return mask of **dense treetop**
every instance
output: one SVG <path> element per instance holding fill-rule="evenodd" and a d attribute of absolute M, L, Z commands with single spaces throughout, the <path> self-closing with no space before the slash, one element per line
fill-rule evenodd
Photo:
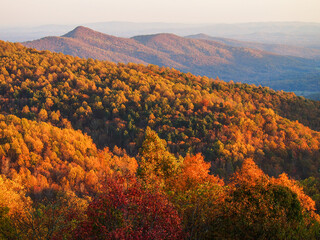
<path fill-rule="evenodd" d="M 88 133 L 99 147 L 118 145 L 125 148 L 129 154 L 136 155 L 142 141 L 144 129 L 148 125 L 167 141 L 172 152 L 183 156 L 188 152 L 193 153 L 202 152 L 208 161 L 213 163 L 212 171 L 226 177 L 238 167 L 245 157 L 253 157 L 268 174 L 276 175 L 284 171 L 296 177 L 318 176 L 319 134 L 302 125 L 298 121 L 315 130 L 319 130 L 320 103 L 302 98 L 290 93 L 278 92 L 265 88 L 239 83 L 229 83 L 184 73 L 168 68 L 160 68 L 154 65 L 144 66 L 131 63 L 127 65 L 100 61 L 90 59 L 86 60 L 65 55 L 25 48 L 20 45 L 1 42 L 0 92 L 3 112 L 23 117 L 50 122 L 56 126 L 73 127 Z"/>
<path fill-rule="evenodd" d="M 35 193 L 47 189 L 57 190 L 68 189 L 86 195 L 97 190 L 99 186 L 98 179 L 108 174 L 118 173 L 121 175 L 131 174 L 135 173 L 137 166 L 136 160 L 120 153 L 120 156 L 115 155 L 106 148 L 102 150 L 98 150 L 90 137 L 83 135 L 80 131 L 76 131 L 72 129 L 61 129 L 44 122 L 39 123 L 25 119 L 20 119 L 12 115 L 5 116 L 0 114 L 0 137 L 1 173 L 30 189 Z"/>
<path fill-rule="evenodd" d="M 152 65 L 120 64 L 74 57 L 26 48 L 18 44 L 0 42 L 0 171 L 0 238 L 9 239 L 126 239 L 258 239 L 282 239 L 288 237 L 294 239 L 317 239 L 320 233 L 319 218 L 315 208 L 319 205 L 319 188 L 318 184 L 320 163 L 319 102 L 304 99 L 291 93 L 278 92 L 265 88 L 239 83 L 228 83 Z M 294 179 L 306 178 L 301 185 Z M 317 202 L 313 201 L 305 192 L 311 195 Z"/>

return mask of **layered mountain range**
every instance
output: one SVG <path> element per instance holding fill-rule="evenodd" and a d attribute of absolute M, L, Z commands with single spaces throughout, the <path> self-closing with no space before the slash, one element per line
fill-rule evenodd
<path fill-rule="evenodd" d="M 218 76 L 222 79 L 228 81 L 232 80 L 259 85 L 269 86 L 277 90 L 296 91 L 304 91 L 312 93 L 320 92 L 319 76 L 320 74 L 320 61 L 312 58 L 317 58 L 319 55 L 319 51 L 295 47 L 289 47 L 285 48 L 280 45 L 276 45 L 240 42 L 221 40 L 203 36 L 189 37 L 182 37 L 172 34 L 161 34 L 137 36 L 130 38 L 121 38 L 97 32 L 85 27 L 77 27 L 72 31 L 60 37 L 47 37 L 34 41 L 24 42 L 23 45 L 41 50 L 48 50 L 85 58 L 91 58 L 126 63 L 130 62 L 146 64 L 153 64 L 161 66 L 168 66 L 186 72 L 190 72 L 197 75 L 205 75 L 210 77 L 214 77 Z M 280 49 L 286 49 L 281 52 Z M 296 56 L 287 56 L 290 54 Z"/>

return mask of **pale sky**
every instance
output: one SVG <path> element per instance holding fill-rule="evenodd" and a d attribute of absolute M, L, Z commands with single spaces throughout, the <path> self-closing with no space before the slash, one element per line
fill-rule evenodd
<path fill-rule="evenodd" d="M 106 0 L 0 0 L 0 26 L 4 27 L 19 26 L 36 26 L 48 24 L 77 24 L 112 21 L 151 22 L 197 23 L 227 23 L 250 22 L 283 21 L 320 22 L 320 0 L 112 0 L 114 1 Z"/>

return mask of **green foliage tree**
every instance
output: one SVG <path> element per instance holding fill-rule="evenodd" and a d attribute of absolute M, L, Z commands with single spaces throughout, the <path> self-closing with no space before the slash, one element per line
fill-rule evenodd
<path fill-rule="evenodd" d="M 320 209 L 320 180 L 314 177 L 310 177 L 308 178 L 300 181 L 300 182 L 303 187 L 305 193 L 309 196 L 315 201 L 317 213 L 319 213 Z"/>
<path fill-rule="evenodd" d="M 145 134 L 145 138 L 139 151 L 138 161 L 139 165 L 138 171 L 138 175 L 147 185 L 151 185 L 155 186 L 159 184 L 163 187 L 165 180 L 170 178 L 174 176 L 178 170 L 179 162 L 175 156 L 168 151 L 165 140 L 160 139 L 156 132 L 147 127 Z"/>

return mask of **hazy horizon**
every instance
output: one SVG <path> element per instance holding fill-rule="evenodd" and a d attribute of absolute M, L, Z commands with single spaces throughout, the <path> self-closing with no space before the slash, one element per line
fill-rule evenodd
<path fill-rule="evenodd" d="M 267 23 L 273 24 L 271 23 L 278 24 L 292 24 L 311 24 L 320 25 L 320 22 L 302 21 L 263 21 L 241 22 L 214 22 L 192 23 L 185 22 L 185 23 L 180 22 L 150 21 L 151 22 L 145 21 L 100 21 L 98 22 L 89 22 L 67 23 L 66 24 L 60 23 L 48 23 L 40 24 L 42 23 L 37 24 L 21 25 L 17 25 L 5 26 L 0 24 L 0 28 L 2 29 L 29 28 L 33 28 L 49 26 L 65 26 L 74 27 L 82 26 L 87 27 L 85 26 L 93 24 L 116 23 L 149 24 L 166 24 L 185 25 L 186 27 L 191 26 L 200 26 L 223 25 L 239 25 L 244 24 L 242 25 L 253 24 L 269 24 Z"/>
<path fill-rule="evenodd" d="M 71 0 L 65 1 L 61 0 L 51 1 L 32 0 L 28 1 L 20 0 L 2 0 L 2 6 L 3 12 L 0 16 L 0 27 L 30 27 L 48 25 L 77 25 L 104 22 L 122 22 L 145 23 L 169 23 L 192 24 L 223 24 L 246 23 L 273 22 L 289 22 L 320 23 L 320 16 L 318 13 L 320 9 L 320 1 L 316 0 L 246 0 L 242 1 L 236 0 L 227 0 L 223 2 L 216 0 L 191 0 L 187 1 L 177 0 L 164 0 L 160 1 L 144 0 L 128 1 L 130 0 L 108 1 L 103 0 L 81 1 Z"/>

